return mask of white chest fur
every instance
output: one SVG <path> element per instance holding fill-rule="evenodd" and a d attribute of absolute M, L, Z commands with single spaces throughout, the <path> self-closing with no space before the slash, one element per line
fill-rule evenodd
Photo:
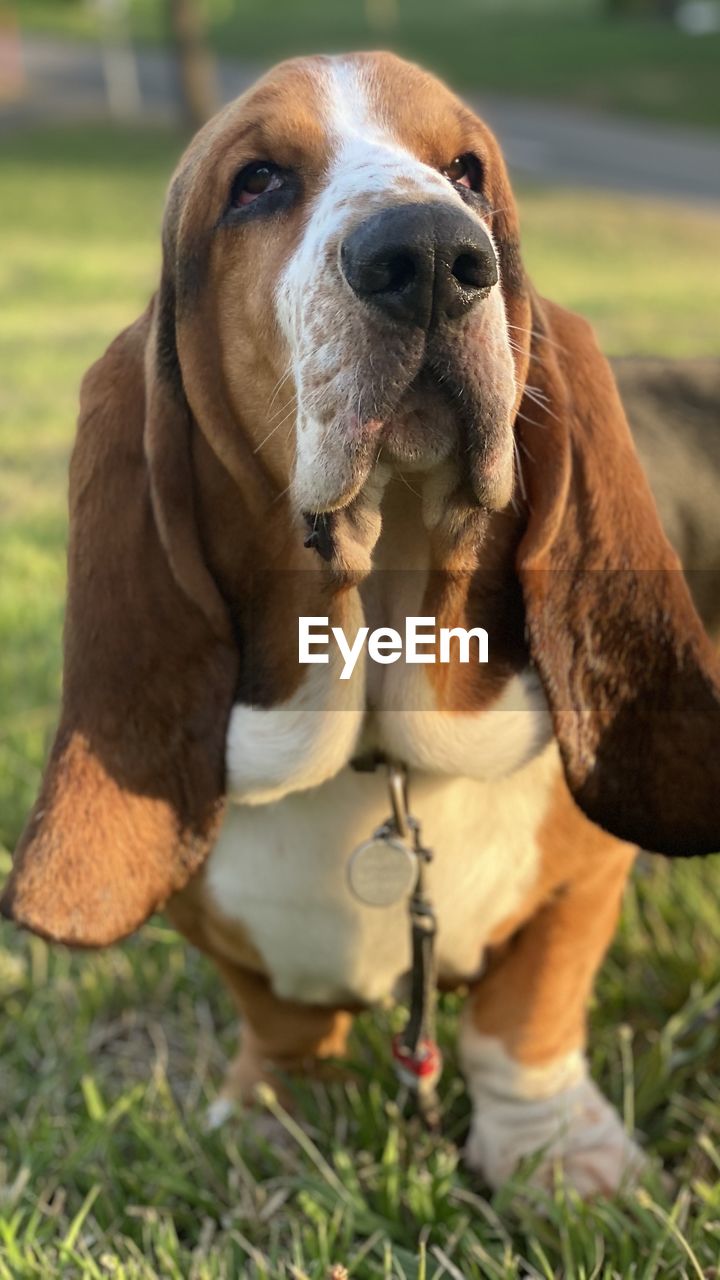
<path fill-rule="evenodd" d="M 293 791 L 268 804 L 232 804 L 208 866 L 207 885 L 219 910 L 242 926 L 260 953 L 277 995 L 310 1002 L 377 1001 L 392 992 L 410 964 L 409 927 L 405 903 L 386 908 L 364 907 L 349 890 L 347 866 L 352 851 L 389 813 L 384 773 L 364 774 L 345 767 L 320 785 Z M 412 807 L 422 822 L 424 838 L 436 853 L 427 878 L 438 918 L 438 965 L 441 978 L 471 977 L 480 967 L 484 944 L 495 927 L 519 908 L 534 882 L 538 866 L 537 831 L 546 810 L 559 765 L 554 745 L 548 746 L 519 772 L 491 780 L 418 772 L 412 772 Z"/>

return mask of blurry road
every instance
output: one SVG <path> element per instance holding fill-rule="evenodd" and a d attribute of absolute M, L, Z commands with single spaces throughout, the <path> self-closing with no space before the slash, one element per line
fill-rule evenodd
<path fill-rule="evenodd" d="M 495 95 L 466 95 L 494 128 L 503 145 L 512 172 L 519 176 L 559 185 L 592 187 L 642 193 L 699 203 L 720 203 L 720 136 L 651 122 L 628 121 L 579 109 Z M 0 130 L 51 120 L 101 117 L 108 113 L 102 57 L 96 46 L 34 38 L 23 41 L 23 59 L 27 83 L 27 94 L 15 103 L 0 102 Z M 141 51 L 136 61 L 145 119 L 167 119 L 175 117 L 179 98 L 172 59 L 163 51 Z M 223 60 L 220 65 L 221 87 L 226 100 L 236 96 L 255 78 L 259 69 Z"/>
<path fill-rule="evenodd" d="M 716 134 L 651 122 L 621 119 L 568 106 L 481 95 L 472 98 L 501 140 L 512 172 L 555 184 L 607 188 L 703 203 L 720 201 L 720 137 Z"/>

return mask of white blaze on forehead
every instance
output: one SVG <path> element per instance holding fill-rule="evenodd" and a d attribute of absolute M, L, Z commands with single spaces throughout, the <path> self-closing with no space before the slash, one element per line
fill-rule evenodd
<path fill-rule="evenodd" d="M 323 87 L 326 117 L 330 136 L 336 143 L 330 174 L 331 185 L 340 179 L 348 186 L 354 185 L 359 195 L 386 191 L 398 177 L 416 189 L 418 194 L 461 201 L 447 180 L 438 172 L 421 161 L 399 142 L 394 133 L 392 123 L 381 106 L 376 72 L 372 66 L 337 58 L 328 64 Z"/>
<path fill-rule="evenodd" d="M 352 136 L 369 138 L 374 136 L 376 141 L 395 144 L 387 119 L 381 117 L 376 94 L 372 92 L 375 78 L 371 69 L 343 59 L 334 59 L 328 65 L 325 80 L 325 89 L 329 127 L 338 137 L 345 138 Z"/>

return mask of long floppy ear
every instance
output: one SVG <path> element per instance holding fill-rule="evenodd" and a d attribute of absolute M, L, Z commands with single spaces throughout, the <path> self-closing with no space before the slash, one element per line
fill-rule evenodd
<path fill-rule="evenodd" d="M 53 940 L 85 946 L 109 944 L 132 931 L 197 869 L 208 851 L 223 805 L 225 736 L 236 672 L 236 656 L 222 602 L 200 554 L 193 518 L 193 494 L 189 453 L 189 417 L 173 352 L 173 300 L 167 284 L 147 313 L 113 343 L 84 380 L 78 433 L 71 464 L 69 572 L 62 714 L 41 792 L 15 854 L 13 870 L 0 904 L 3 914 Z"/>
<path fill-rule="evenodd" d="M 518 421 L 530 515 L 518 562 L 532 654 L 550 703 L 568 784 L 578 804 L 592 820 L 620 837 L 654 851 L 680 856 L 720 851 L 720 663 L 697 617 L 678 561 L 662 531 L 650 490 L 637 457 L 613 377 L 585 322 L 549 304 L 535 302 L 533 318 L 535 360 Z"/>

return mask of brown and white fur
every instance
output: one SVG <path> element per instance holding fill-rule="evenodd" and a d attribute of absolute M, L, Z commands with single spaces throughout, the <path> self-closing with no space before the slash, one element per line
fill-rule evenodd
<path fill-rule="evenodd" d="M 352 758 L 377 750 L 409 766 L 413 805 L 436 857 L 428 876 L 438 915 L 439 982 L 471 984 L 460 1034 L 461 1059 L 475 1109 L 466 1157 L 495 1186 L 527 1155 L 544 1152 L 534 1177 L 546 1181 L 555 1159 L 583 1195 L 613 1190 L 642 1166 L 640 1152 L 588 1076 L 584 1053 L 587 1003 L 638 844 L 675 855 L 719 848 L 720 680 L 716 658 L 691 604 L 676 557 L 663 536 L 610 373 L 583 321 L 536 297 L 521 266 L 517 217 L 501 154 L 489 130 L 435 79 L 387 54 L 284 63 L 200 132 L 178 168 L 168 197 L 161 285 L 146 314 L 119 338 L 87 376 L 71 477 L 71 540 L 63 715 L 41 794 L 20 845 L 2 909 L 43 935 L 78 945 L 104 945 L 130 932 L 161 904 L 181 931 L 215 960 L 243 1015 L 242 1047 L 213 1114 L 216 1121 L 268 1074 L 342 1053 L 353 1012 L 401 991 L 410 965 L 406 907 L 366 908 L 348 890 L 347 858 L 388 812 L 383 776 L 353 771 Z M 463 316 L 402 326 L 349 289 L 342 258 L 350 234 L 375 213 L 412 206 L 459 212 L 492 243 L 498 278 Z M 297 617 L 322 614 L 343 627 L 400 625 L 409 614 L 488 628 L 491 660 L 483 667 L 358 664 L 350 681 L 339 681 L 337 664 L 298 666 Z M 237 201 L 237 175 L 253 162 L 268 161 L 280 176 L 268 203 Z M 304 546 L 309 514 L 332 531 L 327 561 Z M 475 192 L 452 180 L 454 157 L 473 157 Z"/>

